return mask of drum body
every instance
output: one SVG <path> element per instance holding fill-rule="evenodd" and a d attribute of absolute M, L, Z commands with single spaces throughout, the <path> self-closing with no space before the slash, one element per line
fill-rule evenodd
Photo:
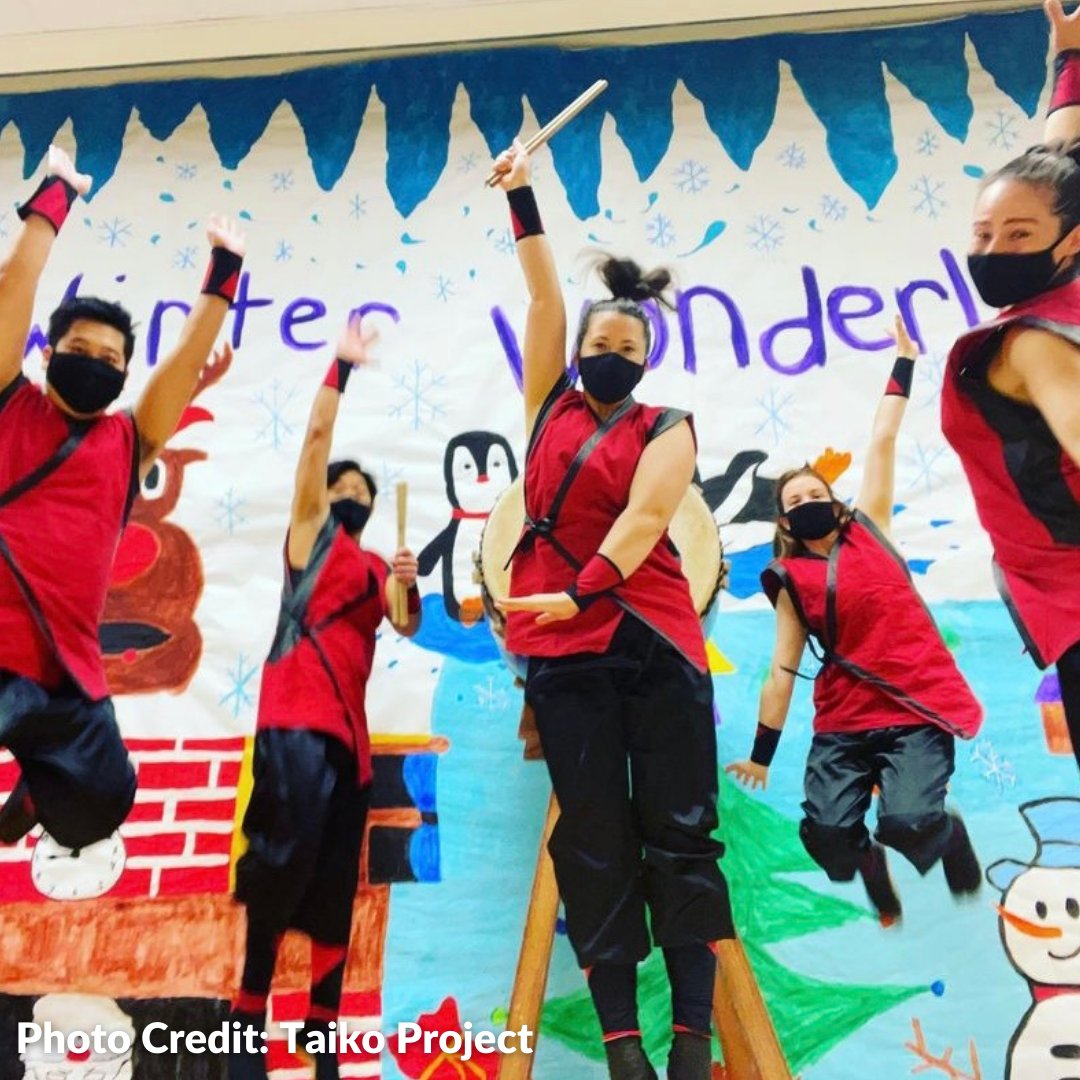
<path fill-rule="evenodd" d="M 505 647 L 505 619 L 495 606 L 494 599 L 509 596 L 511 571 L 507 564 L 523 530 L 525 518 L 523 479 L 519 477 L 497 500 L 485 525 L 475 562 L 485 611 L 499 648 L 512 672 L 521 679 L 525 678 L 526 658 L 510 654 Z M 708 634 L 724 572 L 722 547 L 716 523 L 699 489 L 690 486 L 669 526 L 669 536 L 680 554 L 684 573 L 688 580 L 694 606 Z"/>

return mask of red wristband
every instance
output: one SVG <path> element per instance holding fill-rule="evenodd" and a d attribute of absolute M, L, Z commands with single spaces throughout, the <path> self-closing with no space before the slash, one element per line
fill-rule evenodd
<path fill-rule="evenodd" d="M 322 385 L 343 393 L 354 365 L 347 361 L 337 357 L 328 369 Z"/>
<path fill-rule="evenodd" d="M 507 196 L 511 214 L 511 220 L 515 241 L 519 241 L 530 236 L 541 235 L 544 231 L 534 193 L 531 185 L 509 190 Z"/>
<path fill-rule="evenodd" d="M 589 560 L 579 573 L 567 592 L 578 606 L 582 610 L 623 583 L 624 578 L 620 570 L 610 559 L 598 553 Z"/>
<path fill-rule="evenodd" d="M 901 356 L 896 358 L 890 378 L 885 391 L 885 396 L 899 396 L 910 399 L 915 363 L 915 359 L 908 357 Z"/>
<path fill-rule="evenodd" d="M 18 217 L 25 221 L 31 214 L 45 218 L 58 234 L 78 194 L 74 187 L 61 177 L 56 175 L 49 175 L 41 183 L 28 200 L 17 208 Z"/>
<path fill-rule="evenodd" d="M 1051 99 L 1048 109 L 1048 115 L 1061 108 L 1080 104 L 1080 50 L 1071 49 L 1060 52 L 1055 58 L 1054 65 L 1055 78 Z"/>
<path fill-rule="evenodd" d="M 201 290 L 203 294 L 218 296 L 232 305 L 238 287 L 243 258 L 225 247 L 213 246 L 211 252 L 210 260 Z"/>

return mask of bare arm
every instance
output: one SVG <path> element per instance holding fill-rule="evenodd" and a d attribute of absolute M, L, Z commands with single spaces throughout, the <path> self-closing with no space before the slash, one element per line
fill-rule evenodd
<path fill-rule="evenodd" d="M 1016 332 L 1007 339 L 1003 354 L 1004 365 L 1020 379 L 1018 398 L 1025 399 L 1037 408 L 1068 456 L 1080 468 L 1080 348 L 1051 332 L 1026 327 Z"/>
<path fill-rule="evenodd" d="M 201 374 L 223 324 L 229 305 L 229 298 L 224 294 L 202 292 L 196 301 L 182 329 L 179 342 L 155 370 L 133 412 L 140 441 L 140 475 L 145 477 L 157 456 L 174 432 L 181 415 L 193 396 Z M 244 246 L 243 236 L 229 220 L 211 217 L 208 233 L 213 248 L 212 265 L 234 264 L 243 256 Z"/>
<path fill-rule="evenodd" d="M 758 722 L 760 727 L 776 732 L 781 731 L 785 725 L 793 693 L 795 678 L 806 644 L 807 632 L 798 617 L 788 592 L 785 588 L 779 593 L 776 606 L 776 638 L 769 672 L 762 687 L 759 704 Z M 748 758 L 728 766 L 726 771 L 733 774 L 739 781 L 752 787 L 767 787 L 769 765 Z"/>
<path fill-rule="evenodd" d="M 0 266 L 0 390 L 6 388 L 21 372 L 38 284 L 51 252 L 59 226 L 66 214 L 59 193 L 55 191 L 45 192 L 40 188 L 21 211 L 27 215 L 19 228 L 10 250 Z M 78 193 L 85 194 L 92 182 L 88 175 L 77 173 L 69 157 L 58 148 L 50 146 L 48 161 L 48 177 L 58 177 Z M 37 211 L 35 205 L 40 197 L 43 210 L 50 205 L 54 208 L 51 214 Z"/>
<path fill-rule="evenodd" d="M 693 479 L 696 452 L 690 425 L 684 419 L 648 443 L 641 455 L 631 485 L 627 506 L 613 523 L 599 549 L 600 553 L 618 568 L 624 579 L 630 576 L 645 560 L 670 524 Z"/>
<path fill-rule="evenodd" d="M 1065 50 L 1080 49 L 1080 9 L 1075 10 L 1070 16 L 1065 14 L 1060 0 L 1046 0 L 1044 7 L 1051 26 L 1051 53 L 1055 58 Z M 1044 127 L 1044 141 L 1049 142 L 1057 140 L 1069 142 L 1080 136 L 1080 102 L 1053 109 L 1047 116 Z"/>
<path fill-rule="evenodd" d="M 351 368 L 366 366 L 372 362 L 371 352 L 378 334 L 361 327 L 360 319 L 353 319 L 342 332 L 337 344 L 336 353 L 326 378 L 315 395 L 296 470 L 287 548 L 290 565 L 297 568 L 306 566 L 316 538 L 329 513 L 327 470 L 340 403 Z"/>
<path fill-rule="evenodd" d="M 898 433 L 907 408 L 908 395 L 894 392 L 891 379 L 888 391 L 879 403 L 875 416 L 865 462 L 862 483 L 855 505 L 866 514 L 882 532 L 887 533 L 890 527 L 895 488 L 895 450 Z M 899 357 L 914 360 L 917 348 L 908 335 L 902 320 L 898 315 L 895 323 Z"/>
<path fill-rule="evenodd" d="M 566 331 L 567 326 L 565 304 L 551 246 L 544 232 L 521 236 L 516 243 L 518 258 L 524 274 L 530 298 L 523 349 L 523 385 L 526 419 L 526 435 L 530 434 L 540 408 L 565 369 Z M 497 159 L 495 168 L 503 174 L 500 183 L 510 199 L 530 199 L 531 182 L 528 156 L 520 142 L 516 141 L 513 150 L 506 152 Z"/>

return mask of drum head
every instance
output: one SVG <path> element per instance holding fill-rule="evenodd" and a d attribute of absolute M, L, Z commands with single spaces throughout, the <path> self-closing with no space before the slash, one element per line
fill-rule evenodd
<path fill-rule="evenodd" d="M 704 615 L 711 605 L 719 589 L 722 569 L 722 549 L 717 526 L 701 492 L 691 486 L 676 512 L 669 529 L 669 534 L 682 558 L 683 571 L 689 582 L 693 602 L 698 615 Z M 509 596 L 510 572 L 506 564 L 521 534 L 525 518 L 523 481 L 520 476 L 498 499 L 486 523 L 481 542 L 480 565 L 485 606 L 491 609 L 491 598 Z"/>

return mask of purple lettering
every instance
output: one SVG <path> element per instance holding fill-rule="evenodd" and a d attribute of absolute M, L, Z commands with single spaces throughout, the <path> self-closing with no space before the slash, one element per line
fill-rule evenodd
<path fill-rule="evenodd" d="M 921 350 L 925 350 L 925 343 L 915 316 L 913 299 L 916 293 L 923 291 L 931 292 L 943 300 L 949 300 L 949 295 L 946 289 L 938 282 L 928 279 L 917 279 L 896 290 L 897 305 L 912 339 Z"/>
<path fill-rule="evenodd" d="M 676 307 L 684 353 L 684 370 L 693 373 L 697 373 L 697 354 L 691 304 L 696 297 L 707 297 L 720 303 L 728 314 L 731 324 L 731 342 L 738 368 L 749 367 L 750 359 L 748 337 L 744 321 L 737 305 L 726 293 L 708 286 L 700 285 L 677 293 Z"/>
<path fill-rule="evenodd" d="M 147 365 L 153 367 L 157 362 L 159 354 L 161 334 L 161 321 L 165 312 L 174 308 L 183 312 L 185 319 L 190 312 L 190 305 L 179 300 L 164 300 L 156 303 L 152 313 L 147 334 Z"/>
<path fill-rule="evenodd" d="M 834 289 L 829 293 L 826 304 L 829 322 L 837 337 L 846 345 L 853 349 L 873 351 L 889 348 L 893 343 L 890 337 L 878 337 L 868 341 L 858 337 L 846 325 L 853 320 L 878 316 L 884 309 L 884 300 L 878 291 L 872 288 L 860 286 L 841 286 Z M 854 310 L 844 310 L 845 303 L 849 298 L 867 301 Z"/>
<path fill-rule="evenodd" d="M 976 326 L 981 320 L 972 293 L 956 259 L 948 249 L 942 249 L 939 253 L 962 309 L 966 321 L 969 328 Z"/>
<path fill-rule="evenodd" d="M 826 359 L 821 296 L 815 272 L 809 267 L 802 267 L 802 277 L 807 300 L 807 315 L 796 317 L 776 323 L 761 335 L 760 346 L 763 358 L 768 366 L 779 373 L 791 375 L 801 374 L 816 365 L 824 366 Z M 780 334 L 791 330 L 806 330 L 810 336 L 810 341 L 800 359 L 792 363 L 784 363 L 777 359 L 774 350 L 775 341 Z"/>
<path fill-rule="evenodd" d="M 290 348 L 300 351 L 307 351 L 321 349 L 327 344 L 325 340 L 314 342 L 300 342 L 295 337 L 293 331 L 294 325 L 316 321 L 324 317 L 327 312 L 326 306 L 318 299 L 298 298 L 285 308 L 280 319 L 280 332 L 283 342 Z"/>
<path fill-rule="evenodd" d="M 242 270 L 239 283 L 238 290 L 232 306 L 234 318 L 232 336 L 232 345 L 234 349 L 240 348 L 248 309 L 270 306 L 275 302 L 272 298 L 260 298 L 254 299 L 249 296 L 250 278 L 250 273 Z"/>

